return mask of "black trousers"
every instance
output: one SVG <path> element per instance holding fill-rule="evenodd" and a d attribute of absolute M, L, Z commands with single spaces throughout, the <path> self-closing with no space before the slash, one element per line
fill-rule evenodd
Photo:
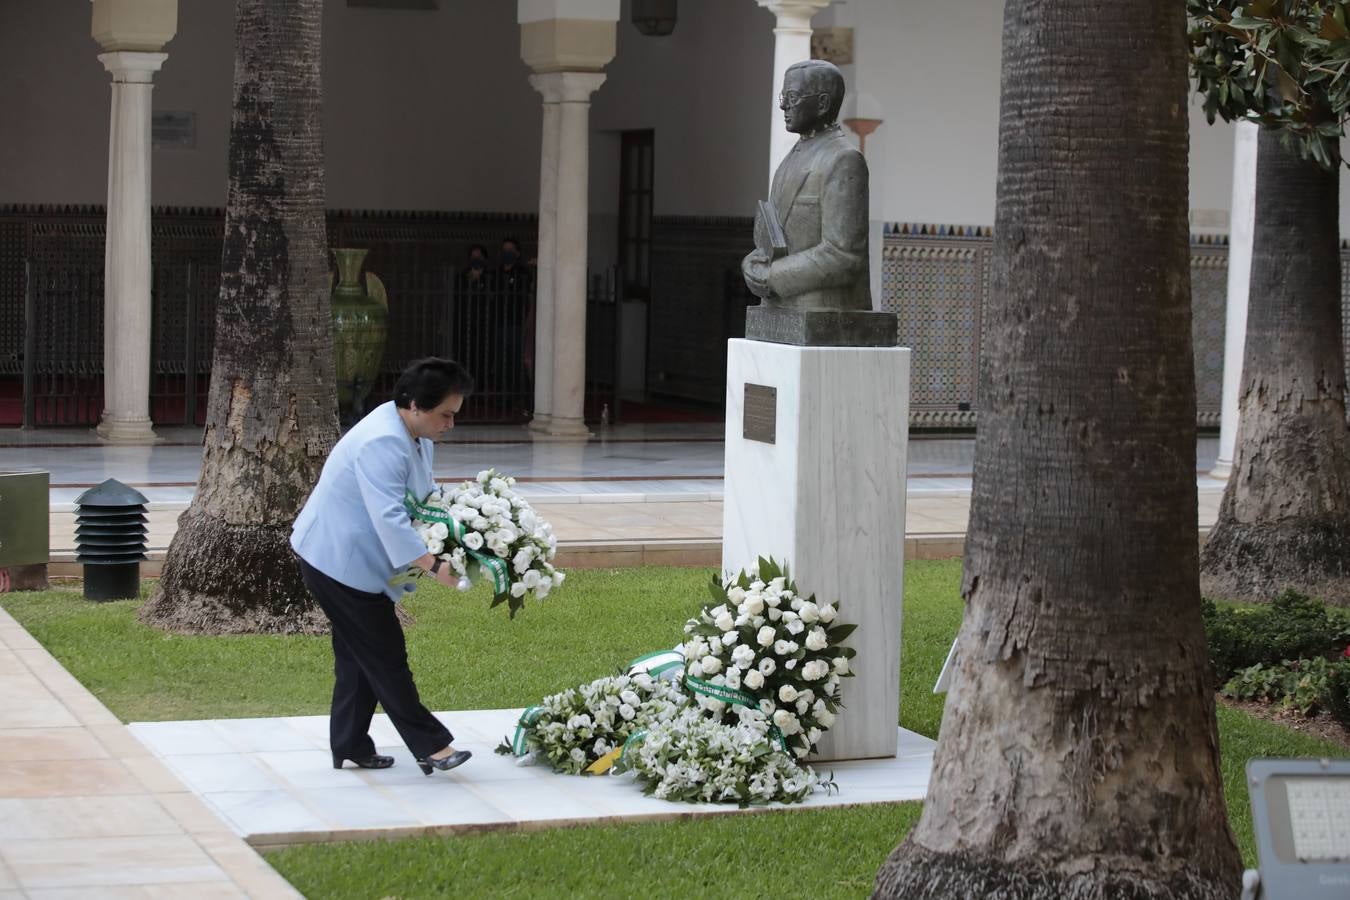
<path fill-rule="evenodd" d="M 409 748 L 417 758 L 424 758 L 452 744 L 453 734 L 422 705 L 408 664 L 405 639 L 392 602 L 384 594 L 359 591 L 334 580 L 300 559 L 298 563 L 305 583 L 331 622 L 335 665 L 335 679 L 330 718 L 330 743 L 333 755 L 356 759 L 374 754 L 376 745 L 367 733 L 378 701 Z"/>

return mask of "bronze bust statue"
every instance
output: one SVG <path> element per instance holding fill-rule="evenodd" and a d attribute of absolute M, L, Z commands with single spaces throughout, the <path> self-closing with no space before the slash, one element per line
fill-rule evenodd
<path fill-rule="evenodd" d="M 747 311 L 747 337 L 784 343 L 818 345 L 889 346 L 895 345 L 895 316 L 872 312 L 868 256 L 868 169 L 862 154 L 846 139 L 836 122 L 844 97 L 844 79 L 838 68 L 825 60 L 811 60 L 794 64 L 786 71 L 779 103 L 787 130 L 801 137 L 775 171 L 769 202 L 761 203 L 755 226 L 756 247 L 741 263 L 746 285 L 763 302 Z"/>

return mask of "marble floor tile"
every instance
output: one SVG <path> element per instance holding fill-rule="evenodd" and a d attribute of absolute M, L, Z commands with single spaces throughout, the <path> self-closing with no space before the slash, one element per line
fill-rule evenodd
<path fill-rule="evenodd" d="M 332 827 L 311 808 L 286 789 L 271 790 L 222 791 L 206 792 L 205 802 L 226 819 L 238 835 L 247 836 L 262 834 L 307 831 L 330 831 Z"/>
<path fill-rule="evenodd" d="M 264 792 L 276 790 L 282 786 L 280 779 L 259 766 L 249 755 L 217 752 L 212 754 L 163 755 L 163 759 L 170 771 L 195 792 L 206 794 L 222 791 L 241 791 Z"/>
<path fill-rule="evenodd" d="M 302 835 L 314 840 L 339 840 L 385 829 L 458 828 L 678 817 L 682 815 L 737 812 L 734 806 L 673 804 L 647 797 L 627 778 L 562 776 L 541 765 L 520 766 L 515 758 L 495 755 L 492 748 L 513 730 L 521 709 L 452 711 L 436 713 L 457 731 L 456 746 L 474 751 L 474 758 L 453 772 L 423 775 L 392 731 L 385 716 L 376 716 L 372 731 L 389 730 L 389 741 L 376 743 L 380 751 L 395 756 L 395 765 L 388 770 L 332 769 L 325 748 L 235 754 L 243 767 L 255 766 L 272 780 L 269 789 L 239 789 L 235 779 L 185 777 L 186 782 L 236 833 L 265 844 Z M 821 764 L 817 770 L 835 780 L 840 790 L 835 796 L 813 795 L 808 806 L 920 799 L 924 795 L 935 742 L 909 732 L 898 731 L 898 755 L 891 759 Z M 265 744 L 264 725 L 270 720 L 278 730 L 326 741 L 326 717 L 314 716 L 254 721 L 253 741 Z M 133 727 L 152 750 L 163 752 L 154 743 L 156 733 L 165 736 L 167 749 L 179 731 Z M 165 757 L 169 767 L 202 765 L 203 754 Z M 209 772 L 238 771 L 234 766 L 217 764 Z"/>
<path fill-rule="evenodd" d="M 185 835 L 160 836 L 44 839 L 6 841 L 0 850 L 22 888 L 27 891 L 45 888 L 138 885 L 157 883 L 226 881 L 227 877 L 194 839 Z"/>
<path fill-rule="evenodd" d="M 213 721 L 172 721 L 168 722 L 133 723 L 127 727 L 143 743 L 152 744 L 158 753 L 165 756 L 200 755 L 220 754 L 223 749 L 230 749 L 234 747 L 228 727 L 218 727 Z"/>

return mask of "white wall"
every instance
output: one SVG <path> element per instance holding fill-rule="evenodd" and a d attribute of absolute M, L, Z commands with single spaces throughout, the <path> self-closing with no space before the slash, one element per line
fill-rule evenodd
<path fill-rule="evenodd" d="M 519 57 L 514 0 L 444 0 L 434 13 L 348 8 L 343 0 L 325 3 L 324 66 L 328 206 L 338 208 L 534 211 L 537 206 L 540 103 Z M 656 132 L 656 212 L 663 215 L 750 215 L 764 188 L 774 17 L 752 0 L 681 0 L 677 30 L 668 38 L 644 38 L 629 24 L 627 2 L 618 29 L 618 52 L 592 105 L 592 259 L 612 256 L 620 130 L 652 127 Z M 992 225 L 996 160 L 1001 9 L 993 0 L 846 0 L 817 16 L 816 23 L 854 26 L 856 64 L 846 71 L 852 90 L 844 114 L 884 119 L 866 146 L 874 182 L 872 219 Z M 0 107 L 5 114 L 0 151 L 0 203 L 101 203 L 105 201 L 109 85 L 89 31 L 89 0 L 0 0 Z M 224 202 L 233 36 L 233 4 L 227 0 L 180 0 L 179 30 L 154 89 L 155 109 L 197 112 L 197 148 L 154 151 L 153 194 L 155 204 L 221 206 Z M 1223 124 L 1210 127 L 1192 103 L 1191 199 L 1196 230 L 1223 230 L 1231 178 L 1231 129 Z M 1350 179 L 1342 178 L 1342 231 L 1350 234 Z"/>

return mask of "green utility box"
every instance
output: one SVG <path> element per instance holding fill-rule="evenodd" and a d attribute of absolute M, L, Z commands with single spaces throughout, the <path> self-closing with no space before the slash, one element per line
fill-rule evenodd
<path fill-rule="evenodd" d="M 0 592 L 23 590 L 42 590 L 48 586 L 47 571 L 50 547 L 49 522 L 49 473 L 34 471 L 0 471 Z"/>

